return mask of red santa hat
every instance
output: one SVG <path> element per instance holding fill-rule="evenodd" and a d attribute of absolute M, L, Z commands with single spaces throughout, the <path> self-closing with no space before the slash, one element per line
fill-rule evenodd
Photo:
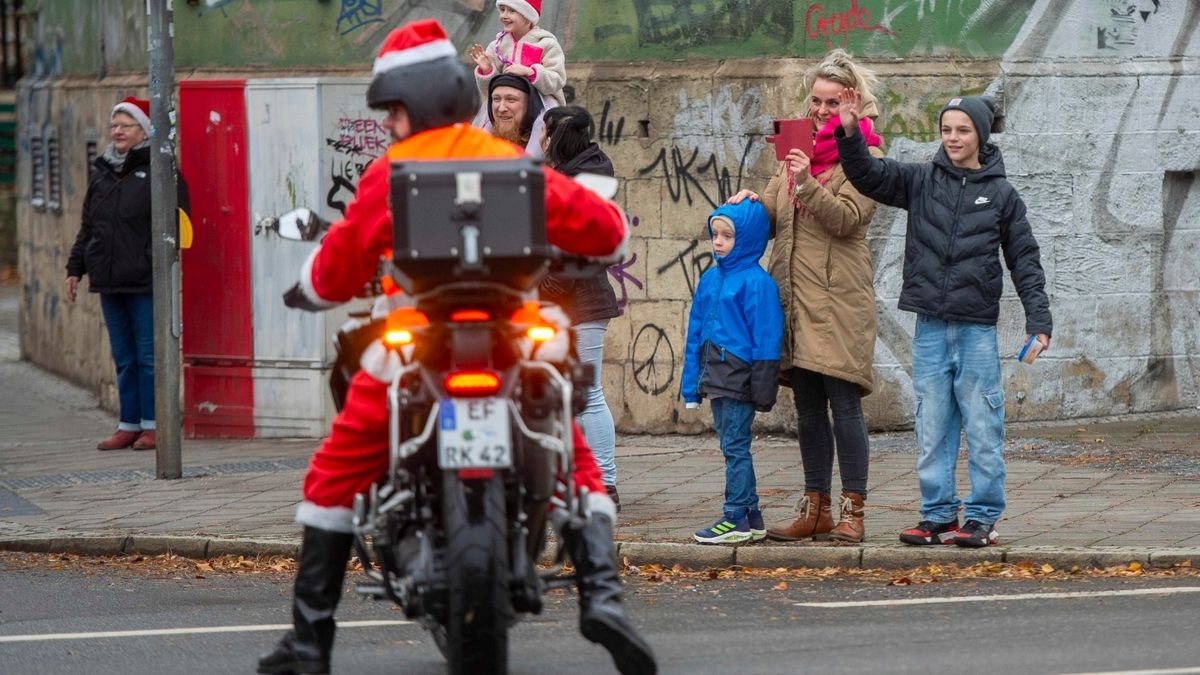
<path fill-rule="evenodd" d="M 150 102 L 146 99 L 141 99 L 131 96 L 124 99 L 114 106 L 110 119 L 118 113 L 124 113 L 134 118 L 149 136 L 151 127 L 150 112 Z"/>
<path fill-rule="evenodd" d="M 441 25 L 434 18 L 411 22 L 392 31 L 383 42 L 374 63 L 373 74 L 375 75 L 398 68 L 434 60 L 448 56 L 456 58 L 457 52 Z"/>
<path fill-rule="evenodd" d="M 497 0 L 497 7 L 504 6 L 508 7 L 530 21 L 533 25 L 537 25 L 540 18 L 540 13 L 542 4 L 542 0 Z"/>

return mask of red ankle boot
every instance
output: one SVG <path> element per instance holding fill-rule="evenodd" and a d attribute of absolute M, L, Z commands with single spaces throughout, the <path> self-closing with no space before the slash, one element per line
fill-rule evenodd
<path fill-rule="evenodd" d="M 152 450 L 156 449 L 156 431 L 152 429 L 143 431 L 136 441 L 132 446 L 134 450 Z"/>
<path fill-rule="evenodd" d="M 97 449 L 103 451 L 124 449 L 133 446 L 138 439 L 140 432 L 136 431 L 130 431 L 118 430 L 109 438 L 101 442 L 97 445 Z"/>

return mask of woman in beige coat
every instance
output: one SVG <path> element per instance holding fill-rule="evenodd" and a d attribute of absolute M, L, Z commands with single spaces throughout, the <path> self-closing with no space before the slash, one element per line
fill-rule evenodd
<path fill-rule="evenodd" d="M 846 52 L 837 48 L 805 74 L 808 108 L 816 130 L 812 157 L 793 147 L 762 195 L 744 189 L 729 200 L 734 204 L 746 198 L 763 200 L 776 233 L 768 269 L 778 284 L 785 317 L 781 378 L 792 388 L 796 404 L 799 442 L 805 474 L 805 492 L 799 503 L 799 513 L 790 521 L 768 529 L 769 538 L 786 541 L 823 537 L 859 543 L 864 539 L 863 510 L 867 484 L 869 444 L 860 398 L 873 390 L 872 363 L 876 334 L 873 271 L 865 236 L 877 204 L 859 193 L 847 180 L 840 164 L 833 135 L 839 124 L 838 95 L 846 87 L 866 92 L 861 129 L 872 152 L 881 155 L 881 140 L 872 127 L 878 110 L 868 91 L 874 74 L 856 64 Z M 842 481 L 838 523 L 835 527 L 831 511 L 831 486 L 835 440 Z"/>

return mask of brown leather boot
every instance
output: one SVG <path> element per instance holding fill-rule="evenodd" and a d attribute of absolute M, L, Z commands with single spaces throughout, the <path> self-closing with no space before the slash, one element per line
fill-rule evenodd
<path fill-rule="evenodd" d="M 864 513 L 864 497 L 858 493 L 842 492 L 839 504 L 839 522 L 830 533 L 829 538 L 833 540 L 857 543 L 862 542 L 865 536 L 865 528 L 863 523 Z"/>
<path fill-rule="evenodd" d="M 140 432 L 136 431 L 128 431 L 118 430 L 109 438 L 101 442 L 97 445 L 97 449 L 102 451 L 123 449 L 131 447 L 139 437 Z"/>
<path fill-rule="evenodd" d="M 833 528 L 831 512 L 831 499 L 829 495 L 815 492 L 805 492 L 798 503 L 799 514 L 789 523 L 782 523 L 767 530 L 767 537 L 780 541 L 797 541 L 808 538 L 822 537 L 830 532 Z"/>

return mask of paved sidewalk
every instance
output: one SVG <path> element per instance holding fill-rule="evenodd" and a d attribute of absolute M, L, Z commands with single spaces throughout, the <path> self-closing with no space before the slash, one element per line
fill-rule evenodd
<path fill-rule="evenodd" d="M 912 566 L 930 561 L 1033 560 L 1065 565 L 1108 565 L 1135 561 L 1166 564 L 1200 557 L 1200 462 L 1194 461 L 1200 440 L 1200 411 L 1127 422 L 1142 431 L 1129 435 L 1168 446 L 1178 459 L 1166 470 L 1130 471 L 1117 448 L 1080 447 L 1080 434 L 1094 441 L 1104 424 L 1087 429 L 1078 424 L 1011 426 L 1008 471 L 1009 509 L 998 527 L 1003 545 L 980 551 L 903 547 L 895 533 L 919 520 L 912 433 L 873 434 L 866 544 L 859 546 L 757 544 L 739 547 L 703 546 L 689 542 L 691 533 L 719 516 L 724 474 L 720 451 L 713 435 L 621 437 L 618 450 L 619 484 L 623 505 L 618 532 L 622 554 L 634 561 L 703 566 Z M 304 468 L 316 440 L 184 441 L 184 479 L 155 481 L 153 452 L 98 452 L 94 444 L 117 426 L 115 418 L 97 408 L 93 396 L 18 359 L 15 337 L 2 316 L 14 311 L 15 295 L 0 288 L 0 459 L 0 548 L 101 553 L 173 551 L 197 557 L 231 553 L 295 552 L 300 528 L 292 521 Z M 768 522 L 791 518 L 803 476 L 795 441 L 781 436 L 755 439 L 755 468 Z M 967 486 L 964 460 L 958 481 Z"/>

